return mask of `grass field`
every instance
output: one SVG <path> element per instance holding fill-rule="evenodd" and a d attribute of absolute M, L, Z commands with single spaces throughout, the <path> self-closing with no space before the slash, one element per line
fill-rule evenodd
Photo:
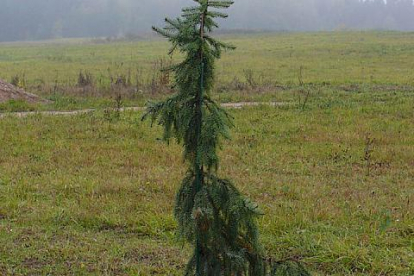
<path fill-rule="evenodd" d="M 386 275 L 409 276 L 414 274 L 414 111 L 414 33 L 321 33 L 317 34 L 285 34 L 224 37 L 239 47 L 238 51 L 226 54 L 218 66 L 220 85 L 232 81 L 235 76 L 245 83 L 243 69 L 251 69 L 263 85 L 270 78 L 280 84 L 261 89 L 261 85 L 242 90 L 220 91 L 216 96 L 222 101 L 278 101 L 286 104 L 277 107 L 263 106 L 231 110 L 236 119 L 232 140 L 225 143 L 220 174 L 233 180 L 241 190 L 259 204 L 265 214 L 259 221 L 262 242 L 268 255 L 278 259 L 292 257 L 300 259 L 316 275 Z M 184 173 L 179 145 L 167 146 L 158 139 L 162 134 L 160 129 L 141 122 L 140 112 L 125 112 L 118 118 L 116 111 L 99 111 L 72 117 L 33 116 L 25 118 L 7 116 L 0 120 L 0 275 L 180 275 L 188 257 L 189 250 L 176 240 L 174 219 L 172 213 L 175 192 Z M 66 43 L 0 44 L 0 77 L 8 78 L 24 71 L 29 87 L 35 87 L 37 78 L 53 84 L 58 69 L 62 84 L 65 77 L 75 82 L 80 69 L 97 73 L 117 62 L 150 69 L 152 61 L 165 53 L 166 43 L 159 41 L 110 44 L 84 44 L 77 42 Z M 71 103 L 46 106 L 17 106 L 22 103 L 3 104 L 3 110 L 23 109 L 76 108 L 111 105 L 112 99 L 65 95 L 62 99 Z M 165 96 L 144 94 L 139 98 L 126 99 L 126 104 L 142 104 L 147 99 Z M 298 73 L 303 65 L 303 85 L 298 85 Z M 307 103 L 303 104 L 306 91 L 310 91 Z"/>
<path fill-rule="evenodd" d="M 226 53 L 217 65 L 217 90 L 224 93 L 221 100 L 230 101 L 246 98 L 246 84 L 252 83 L 260 87 L 267 87 L 267 99 L 277 98 L 274 87 L 292 88 L 299 84 L 299 75 L 302 75 L 302 81 L 307 84 L 337 86 L 349 85 L 368 86 L 414 86 L 414 33 L 382 32 L 339 32 L 337 33 L 294 33 L 235 35 L 222 36 L 223 40 L 237 46 L 237 50 Z M 28 90 L 53 100 L 54 104 L 39 106 L 28 106 L 20 103 L 0 106 L 0 110 L 7 111 L 35 109 L 74 109 L 90 107 L 105 107 L 113 105 L 113 93 L 107 91 L 112 79 L 122 76 L 130 79 L 131 88 L 124 98 L 124 105 L 142 105 L 147 99 L 159 96 L 150 87 L 160 66 L 159 61 L 164 58 L 168 62 L 166 55 L 169 43 L 161 40 L 126 42 L 98 43 L 92 40 L 61 40 L 45 42 L 9 43 L 0 44 L 0 78 L 9 80 L 18 75 Z M 94 87 L 91 92 L 75 88 L 80 72 L 88 72 L 94 77 Z M 248 98 L 258 97 L 249 93 Z M 175 55 L 174 62 L 181 56 Z M 97 99 L 96 94 L 103 95 Z"/>
<path fill-rule="evenodd" d="M 226 53 L 217 66 L 219 82 L 230 82 L 234 77 L 243 78 L 243 70 L 251 69 L 259 76 L 283 84 L 297 83 L 299 68 L 303 67 L 304 82 L 341 84 L 346 83 L 414 84 L 413 70 L 414 42 L 414 33 L 382 32 L 341 32 L 339 33 L 293 33 L 242 35 L 224 36 L 223 40 L 237 46 L 237 50 Z M 62 42 L 7 44 L 0 44 L 0 77 L 8 79 L 17 74 L 25 74 L 29 84 L 35 84 L 41 81 L 52 84 L 57 80 L 63 83 L 67 82 L 75 83 L 80 70 L 88 71 L 107 82 L 108 71 L 126 73 L 130 70 L 142 69 L 144 75 L 151 71 L 154 61 L 158 58 L 165 57 L 168 49 L 168 43 L 160 40 L 98 44 L 85 40 L 76 40 L 72 42 Z"/>

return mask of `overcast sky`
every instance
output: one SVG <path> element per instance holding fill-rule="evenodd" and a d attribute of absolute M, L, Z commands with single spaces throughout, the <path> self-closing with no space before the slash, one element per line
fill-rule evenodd
<path fill-rule="evenodd" d="M 105 37 L 112 36 L 116 37 L 148 33 L 152 25 L 161 25 L 164 16 L 178 16 L 181 8 L 192 4 L 192 0 L 0 0 L 0 41 L 45 39 L 63 37 Z M 362 1 L 358 0 L 235 0 L 235 5 L 229 10 L 230 18 L 221 24 L 223 29 L 288 31 L 321 31 L 359 29 L 414 31 L 414 9 L 413 0 L 388 0 L 386 4 L 381 0 Z"/>

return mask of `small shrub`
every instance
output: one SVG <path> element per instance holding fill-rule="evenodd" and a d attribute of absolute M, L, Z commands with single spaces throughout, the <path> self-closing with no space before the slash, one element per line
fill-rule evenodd
<path fill-rule="evenodd" d="M 154 94 L 158 92 L 168 92 L 171 90 L 170 87 L 170 70 L 167 69 L 171 67 L 172 63 L 171 59 L 162 58 L 158 58 L 153 64 L 153 73 L 149 82 L 149 90 L 150 90 L 152 94 Z"/>
<path fill-rule="evenodd" d="M 82 87 L 94 86 L 94 79 L 93 75 L 89 72 L 86 72 L 80 71 L 78 76 L 77 85 L 77 86 Z"/>
<path fill-rule="evenodd" d="M 251 69 L 247 69 L 243 71 L 245 79 L 247 83 L 251 88 L 255 88 L 257 86 L 257 82 L 255 78 L 254 71 Z"/>

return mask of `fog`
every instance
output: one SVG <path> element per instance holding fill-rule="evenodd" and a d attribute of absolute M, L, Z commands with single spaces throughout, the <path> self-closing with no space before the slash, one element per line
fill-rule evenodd
<path fill-rule="evenodd" d="M 165 16 L 178 16 L 182 6 L 192 5 L 192 0 L 0 0 L 0 41 L 33 40 L 68 37 L 132 37 L 149 33 L 151 25 L 161 25 Z M 231 17 L 222 24 L 223 30 L 314 31 L 349 30 L 389 30 L 414 31 L 414 0 L 372 0 L 368 1 L 356 0 L 235 0 L 235 5 L 228 11 Z"/>

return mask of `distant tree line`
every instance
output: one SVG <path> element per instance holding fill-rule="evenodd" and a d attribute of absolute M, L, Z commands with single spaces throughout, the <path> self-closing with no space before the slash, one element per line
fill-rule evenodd
<path fill-rule="evenodd" d="M 149 31 L 151 25 L 160 24 L 159 19 L 166 15 L 171 16 L 179 15 L 179 6 L 191 4 L 191 0 L 44 0 L 0 0 L 0 41 L 31 40 L 65 37 L 110 37 L 134 35 Z M 227 29 L 249 30 L 247 29 L 282 31 L 307 31 L 357 29 L 369 29 L 414 31 L 414 0 L 314 0 L 237 0 L 230 12 L 231 18 L 222 26 Z"/>

